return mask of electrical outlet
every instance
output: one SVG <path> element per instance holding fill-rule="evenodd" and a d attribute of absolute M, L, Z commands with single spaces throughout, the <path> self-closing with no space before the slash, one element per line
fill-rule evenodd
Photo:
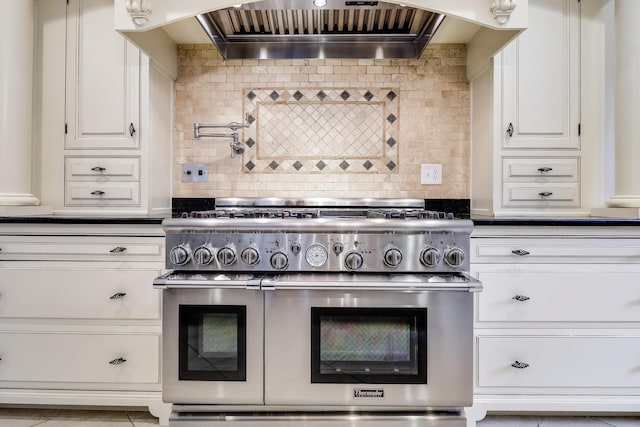
<path fill-rule="evenodd" d="M 437 185 L 442 184 L 442 164 L 421 164 L 421 184 L 432 185 Z"/>
<path fill-rule="evenodd" d="M 182 182 L 208 182 L 208 165 L 201 163 L 189 163 L 187 164 L 182 164 L 182 174 L 181 178 Z"/>

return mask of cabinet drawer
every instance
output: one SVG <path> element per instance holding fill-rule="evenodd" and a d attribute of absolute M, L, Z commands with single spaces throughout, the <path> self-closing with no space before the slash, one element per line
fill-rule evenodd
<path fill-rule="evenodd" d="M 640 270 L 632 271 L 595 271 L 588 265 L 571 265 L 572 271 L 567 271 L 567 266 L 549 265 L 533 270 L 525 270 L 500 266 L 498 271 L 480 271 L 477 276 L 484 286 L 483 291 L 477 295 L 477 321 L 482 322 L 640 322 L 640 292 L 635 284 L 640 274 Z M 606 292 L 602 291 L 606 284 Z"/>
<path fill-rule="evenodd" d="M 120 181 L 137 181 L 140 177 L 140 162 L 139 157 L 122 157 L 118 158 L 108 157 L 78 157 L 68 156 L 65 160 L 65 176 L 67 181 L 92 181 L 97 180 Z"/>
<path fill-rule="evenodd" d="M 150 334 L 126 334 L 55 332 L 0 332 L 0 382 L 43 382 L 66 383 L 76 383 L 122 383 L 155 384 L 159 382 L 159 354 L 160 336 Z"/>
<path fill-rule="evenodd" d="M 576 183 L 569 183 L 565 184 L 561 183 L 546 184 L 536 183 L 505 183 L 503 186 L 503 205 L 506 207 L 553 207 L 557 208 L 562 207 L 578 207 L 580 203 L 579 198 L 579 185 Z"/>
<path fill-rule="evenodd" d="M 635 239 L 570 239 L 539 239 L 535 238 L 523 239 L 502 239 L 498 240 L 477 238 L 471 240 L 472 263 L 557 263 L 591 263 L 604 264 L 608 263 L 625 264 L 634 264 L 640 262 L 640 241 Z"/>
<path fill-rule="evenodd" d="M 121 262 L 125 261 L 156 261 L 163 262 L 163 239 L 159 238 L 129 237 L 131 238 L 98 236 L 0 236 L 0 260 L 60 260 L 81 261 L 92 260 Z"/>
<path fill-rule="evenodd" d="M 3 268 L 0 278 L 0 318 L 63 318 L 86 319 L 160 319 L 160 293 L 151 287 L 152 280 L 160 274 L 160 269 L 138 270 L 123 270 L 77 269 L 52 267 L 48 269 Z"/>
<path fill-rule="evenodd" d="M 564 182 L 578 182 L 579 174 L 579 158 L 503 158 L 503 182 L 532 182 L 539 183 L 563 181 Z"/>
<path fill-rule="evenodd" d="M 140 201 L 139 194 L 139 182 L 84 182 L 69 181 L 66 183 L 65 200 L 66 206 L 95 206 L 102 205 L 106 206 L 133 205 L 139 205 Z"/>
<path fill-rule="evenodd" d="M 637 356 L 640 346 L 640 337 L 600 336 L 479 336 L 477 340 L 478 364 L 478 387 L 489 387 L 532 388 L 541 387 L 594 388 L 604 387 L 640 388 L 640 361 Z"/>

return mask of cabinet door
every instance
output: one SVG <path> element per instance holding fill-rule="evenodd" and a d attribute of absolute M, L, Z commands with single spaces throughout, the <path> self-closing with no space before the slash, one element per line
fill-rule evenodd
<path fill-rule="evenodd" d="M 113 0 L 69 0 L 67 24 L 66 93 L 66 121 L 67 129 L 65 149 L 134 149 L 139 147 L 139 102 L 140 80 L 140 52 L 113 29 Z"/>
<path fill-rule="evenodd" d="M 502 118 L 503 148 L 552 149 L 579 149 L 580 94 L 579 89 L 579 23 L 580 17 L 579 0 L 530 0 L 529 5 L 529 25 L 526 31 L 504 49 L 501 56 L 502 62 L 502 89 L 503 103 Z"/>

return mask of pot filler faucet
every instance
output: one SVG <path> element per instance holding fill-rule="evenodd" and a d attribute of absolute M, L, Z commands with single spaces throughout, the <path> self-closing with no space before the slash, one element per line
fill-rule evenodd
<path fill-rule="evenodd" d="M 237 131 L 242 128 L 248 128 L 250 125 L 248 121 L 248 113 L 245 118 L 245 123 L 231 122 L 227 124 L 208 124 L 194 123 L 194 137 L 198 139 L 203 137 L 208 138 L 231 138 L 230 146 L 231 150 L 231 158 L 235 157 L 235 154 L 241 154 L 244 152 L 244 148 L 239 140 L 238 132 Z M 210 128 L 219 128 L 230 129 L 233 133 L 219 133 L 201 132 L 201 129 L 208 129 Z"/>

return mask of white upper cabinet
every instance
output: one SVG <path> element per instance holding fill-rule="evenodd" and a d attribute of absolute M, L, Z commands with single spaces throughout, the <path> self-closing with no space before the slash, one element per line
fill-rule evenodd
<path fill-rule="evenodd" d="M 500 57 L 502 74 L 502 147 L 506 149 L 579 149 L 580 99 L 580 51 L 580 16 L 578 0 L 536 0 L 529 2 L 529 27 L 513 42 L 504 49 Z"/>
<path fill-rule="evenodd" d="M 95 0 L 89 1 L 69 0 L 67 25 L 66 80 L 66 149 L 137 149 L 139 145 L 140 107 L 140 52 L 113 29 L 114 16 L 112 0 Z"/>

